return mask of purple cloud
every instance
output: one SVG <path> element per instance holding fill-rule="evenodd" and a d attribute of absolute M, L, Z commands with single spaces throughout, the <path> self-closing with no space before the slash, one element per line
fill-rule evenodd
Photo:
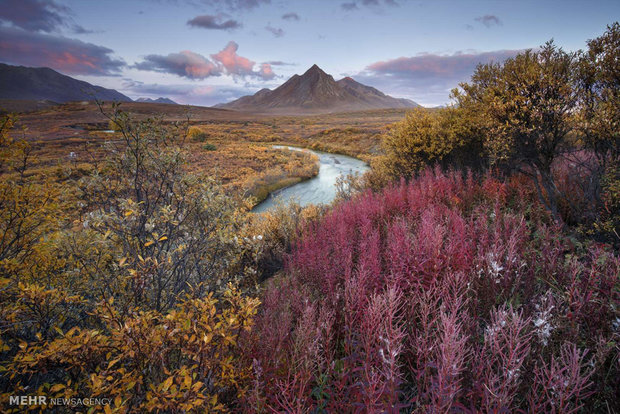
<path fill-rule="evenodd" d="M 281 28 L 272 27 L 271 25 L 267 25 L 265 28 L 265 30 L 269 31 L 275 37 L 282 37 L 285 33 L 283 29 Z"/>
<path fill-rule="evenodd" d="M 265 4 L 269 4 L 271 0 L 202 0 L 203 3 L 215 6 L 222 6 L 226 7 L 231 10 L 253 9 Z"/>
<path fill-rule="evenodd" d="M 393 7 L 398 6 L 397 0 L 356 0 L 358 1 L 353 1 L 341 3 L 341 8 L 346 11 L 351 11 L 359 9 L 358 5 L 375 8 L 380 10 L 383 5 Z"/>
<path fill-rule="evenodd" d="M 450 90 L 458 86 L 458 83 L 468 80 L 479 63 L 501 62 L 508 58 L 513 57 L 523 50 L 499 50 L 488 52 L 458 52 L 447 55 L 424 53 L 411 57 L 402 57 L 385 61 L 376 62 L 369 65 L 354 78 L 375 87 L 387 93 L 412 99 L 423 104 L 447 103 Z"/>
<path fill-rule="evenodd" d="M 282 19 L 290 21 L 298 21 L 300 20 L 300 16 L 297 13 L 293 12 L 289 12 L 282 15 Z"/>
<path fill-rule="evenodd" d="M 225 20 L 225 15 L 221 14 L 217 15 L 203 15 L 197 16 L 186 22 L 189 26 L 215 30 L 232 30 L 237 29 L 242 27 L 241 23 L 235 20 L 231 19 Z"/>
<path fill-rule="evenodd" d="M 382 61 L 371 64 L 365 70 L 375 74 L 380 74 L 388 76 L 419 78 L 442 78 L 459 79 L 470 75 L 479 63 L 487 63 L 493 61 L 502 61 L 510 57 L 514 57 L 521 50 L 502 50 L 498 51 L 475 53 L 457 52 L 451 55 L 441 55 L 425 53 L 412 57 L 402 57 L 386 61 Z"/>
<path fill-rule="evenodd" d="M 52 0 L 3 0 L 0 10 L 0 21 L 10 24 L 28 31 L 49 33 L 59 31 L 64 28 L 69 28 L 72 32 L 80 34 L 92 32 L 74 23 L 71 14 L 71 9 Z"/>
<path fill-rule="evenodd" d="M 272 0 L 168 0 L 168 2 L 175 4 L 185 4 L 200 8 L 214 8 L 220 10 L 224 9 L 233 11 L 242 10 L 251 10 L 259 7 L 262 5 L 269 4 Z M 160 2 L 163 0 L 150 0 L 156 2 Z"/>
<path fill-rule="evenodd" d="M 124 61 L 113 57 L 113 50 L 100 46 L 74 39 L 39 33 L 30 32 L 20 29 L 0 26 L 0 61 L 12 64 L 39 67 L 49 67 L 70 75 L 113 75 L 117 73 L 126 65 Z"/>
<path fill-rule="evenodd" d="M 272 66 L 296 66 L 296 63 L 293 63 L 281 61 L 269 61 L 265 63 L 267 63 L 271 65 Z"/>
<path fill-rule="evenodd" d="M 136 64 L 135 67 L 140 70 L 169 73 L 192 79 L 202 79 L 213 76 L 219 76 L 222 70 L 213 62 L 201 55 L 190 51 L 182 51 L 178 53 L 172 53 L 165 56 L 153 54 L 146 56 L 143 61 Z"/>
<path fill-rule="evenodd" d="M 502 22 L 497 16 L 493 15 L 486 15 L 475 18 L 475 20 L 488 28 L 489 28 L 493 26 L 500 26 L 504 24 Z"/>

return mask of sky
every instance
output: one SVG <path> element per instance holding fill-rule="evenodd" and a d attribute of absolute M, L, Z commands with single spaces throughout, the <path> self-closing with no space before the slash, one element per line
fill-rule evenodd
<path fill-rule="evenodd" d="M 337 80 L 346 75 L 395 97 L 411 99 L 425 106 L 448 104 L 450 90 L 470 77 L 478 63 L 501 61 L 529 48 L 536 48 L 550 39 L 566 50 L 574 51 L 586 48 L 586 41 L 601 35 L 609 24 L 620 19 L 620 1 L 438 0 L 59 0 L 0 0 L 0 62 L 17 65 L 52 68 L 64 74 L 119 91 L 134 99 L 141 97 L 168 97 L 180 103 L 208 106 L 229 101 L 265 88 L 275 88 L 294 74 L 301 74 L 315 63 Z"/>

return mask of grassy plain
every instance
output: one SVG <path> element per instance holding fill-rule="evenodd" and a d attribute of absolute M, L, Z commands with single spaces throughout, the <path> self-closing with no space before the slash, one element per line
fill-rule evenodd
<path fill-rule="evenodd" d="M 306 153 L 272 149 L 273 144 L 286 144 L 348 155 L 369 161 L 379 152 L 380 138 L 390 124 L 403 118 L 406 110 L 383 110 L 304 116 L 280 116 L 245 113 L 220 109 L 190 106 L 144 103 L 123 103 L 120 108 L 139 121 L 158 116 L 166 123 L 189 123 L 191 129 L 200 133 L 194 134 L 187 140 L 190 168 L 213 175 L 236 194 L 255 197 L 256 202 L 264 199 L 270 192 L 312 177 L 318 173 L 316 157 Z M 63 175 L 69 162 L 74 165 L 73 171 L 82 174 L 87 172 L 93 164 L 105 156 L 103 143 L 110 140 L 119 141 L 119 134 L 111 131 L 108 121 L 94 102 L 80 102 L 44 107 L 12 102 L 0 102 L 5 111 L 33 108 L 19 114 L 17 125 L 13 132 L 16 138 L 24 138 L 33 145 L 33 153 L 38 163 L 31 171 Z M 104 110 L 112 111 L 110 105 L 104 105 Z"/>

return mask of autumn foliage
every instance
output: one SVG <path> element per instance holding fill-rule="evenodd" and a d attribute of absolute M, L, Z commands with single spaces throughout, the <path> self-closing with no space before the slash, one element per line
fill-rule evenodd
<path fill-rule="evenodd" d="M 0 184 L 0 406 L 3 412 L 23 409 L 9 404 L 10 395 L 44 395 L 50 398 L 105 398 L 113 402 L 93 408 L 110 412 L 150 412 L 225 411 L 244 394 L 251 364 L 241 357 L 239 337 L 251 329 L 258 302 L 251 293 L 254 285 L 252 257 L 244 261 L 240 219 L 244 210 L 211 179 L 186 172 L 183 129 L 163 125 L 155 119 L 141 123 L 133 122 L 126 114 L 116 110 L 109 115 L 123 139 L 107 143 L 108 158 L 93 167 L 91 174 L 58 182 L 58 178 L 29 174 L 29 144 L 9 137 L 12 118 L 3 119 L 0 143 L 2 157 Z"/>
<path fill-rule="evenodd" d="M 518 182 L 501 182 L 489 176 L 479 181 L 470 176 L 426 170 L 416 181 L 395 185 L 378 194 L 367 193 L 339 205 L 298 242 L 288 262 L 287 276 L 269 285 L 249 349 L 253 359 L 253 387 L 245 396 L 250 411 L 333 412 L 397 412 L 401 410 L 428 412 L 466 411 L 501 412 L 574 412 L 586 407 L 617 406 L 613 395 L 618 386 L 618 298 L 620 258 L 602 248 L 592 247 L 583 252 L 561 233 L 545 211 L 535 201 L 535 194 Z"/>
<path fill-rule="evenodd" d="M 369 176 L 339 180 L 337 201 L 330 206 L 282 206 L 259 216 L 246 211 L 252 203 L 230 195 L 233 187 L 251 197 L 317 173 L 312 157 L 258 146 L 242 155 L 226 141 L 245 130 L 219 131 L 216 125 L 165 124 L 160 117 L 137 122 L 115 105 L 105 114 L 114 133 L 88 168 L 77 172 L 70 161 L 51 174 L 32 170 L 33 145 L 9 134 L 15 118 L 0 119 L 0 412 L 62 408 L 10 405 L 10 397 L 43 395 L 52 398 L 105 398 L 109 403 L 90 407 L 92 412 L 142 413 L 231 412 L 357 413 L 620 412 L 620 259 L 617 248 L 620 199 L 617 134 L 618 86 L 613 64 L 620 31 L 617 22 L 600 38 L 590 42 L 588 54 L 569 55 L 549 43 L 539 52 L 526 52 L 504 63 L 479 66 L 470 85 L 464 83 L 458 106 L 430 112 L 420 108 L 392 127 Z M 263 174 L 226 188 L 191 162 L 197 159 L 187 144 L 209 145 L 207 160 L 245 163 L 244 156 L 263 167 Z M 323 148 L 352 151 L 356 128 L 333 128 L 306 143 Z M 379 130 L 376 124 L 364 137 L 368 149 Z M 286 122 L 306 130 L 307 120 Z"/>

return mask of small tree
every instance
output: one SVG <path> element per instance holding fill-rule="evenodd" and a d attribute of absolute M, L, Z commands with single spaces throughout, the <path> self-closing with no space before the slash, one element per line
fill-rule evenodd
<path fill-rule="evenodd" d="M 588 42 L 588 50 L 579 57 L 578 76 L 579 94 L 581 109 L 579 116 L 579 125 L 584 137 L 584 142 L 586 146 L 594 151 L 604 167 L 610 162 L 617 161 L 620 157 L 620 24 L 617 22 L 607 27 L 607 31 L 601 36 Z"/>
<path fill-rule="evenodd" d="M 609 241 L 618 245 L 620 241 L 618 229 L 620 222 L 620 75 L 620 24 L 617 22 L 607 27 L 606 32 L 601 36 L 588 42 L 588 48 L 580 57 L 578 68 L 578 79 L 580 106 L 577 125 L 582 137 L 584 147 L 596 156 L 594 160 L 586 165 L 588 174 L 585 184 L 588 204 L 593 212 L 594 222 L 588 222 L 585 231 L 591 235 L 595 235 L 600 240 Z"/>
<path fill-rule="evenodd" d="M 454 96 L 461 107 L 477 112 L 486 130 L 485 145 L 491 157 L 491 164 L 503 165 L 528 175 L 533 179 L 541 200 L 551 212 L 555 219 L 559 221 L 558 202 L 560 195 L 551 173 L 552 163 L 565 146 L 573 129 L 572 120 L 578 103 L 574 72 L 576 57 L 575 53 L 567 53 L 549 41 L 536 52 L 529 50 L 505 61 L 503 64 L 491 63 L 478 66 L 470 82 L 461 84 L 462 91 L 454 91 Z"/>
<path fill-rule="evenodd" d="M 139 306 L 160 311 L 170 309 L 184 293 L 191 291 L 200 297 L 208 292 L 216 291 L 235 264 L 239 246 L 234 237 L 240 224 L 237 206 L 212 179 L 189 173 L 185 160 L 184 139 L 186 132 L 163 124 L 160 119 L 150 119 L 143 122 L 133 122 L 126 113 L 116 110 L 109 116 L 120 132 L 121 143 L 108 142 L 108 159 L 89 176 L 79 180 L 80 200 L 83 206 L 83 231 L 75 233 L 69 247 L 73 256 L 78 258 L 81 275 L 92 281 L 98 297 L 106 298 L 114 297 L 117 302 L 126 301 L 127 306 Z"/>
<path fill-rule="evenodd" d="M 404 177 L 408 180 L 427 167 L 438 164 L 443 167 L 476 168 L 481 166 L 483 147 L 477 125 L 478 121 L 464 108 L 449 107 L 436 110 L 430 110 L 422 108 L 416 108 L 407 114 L 404 120 L 397 122 L 385 136 L 382 143 L 384 154 L 373 166 L 373 176 L 370 180 L 387 181 Z"/>

